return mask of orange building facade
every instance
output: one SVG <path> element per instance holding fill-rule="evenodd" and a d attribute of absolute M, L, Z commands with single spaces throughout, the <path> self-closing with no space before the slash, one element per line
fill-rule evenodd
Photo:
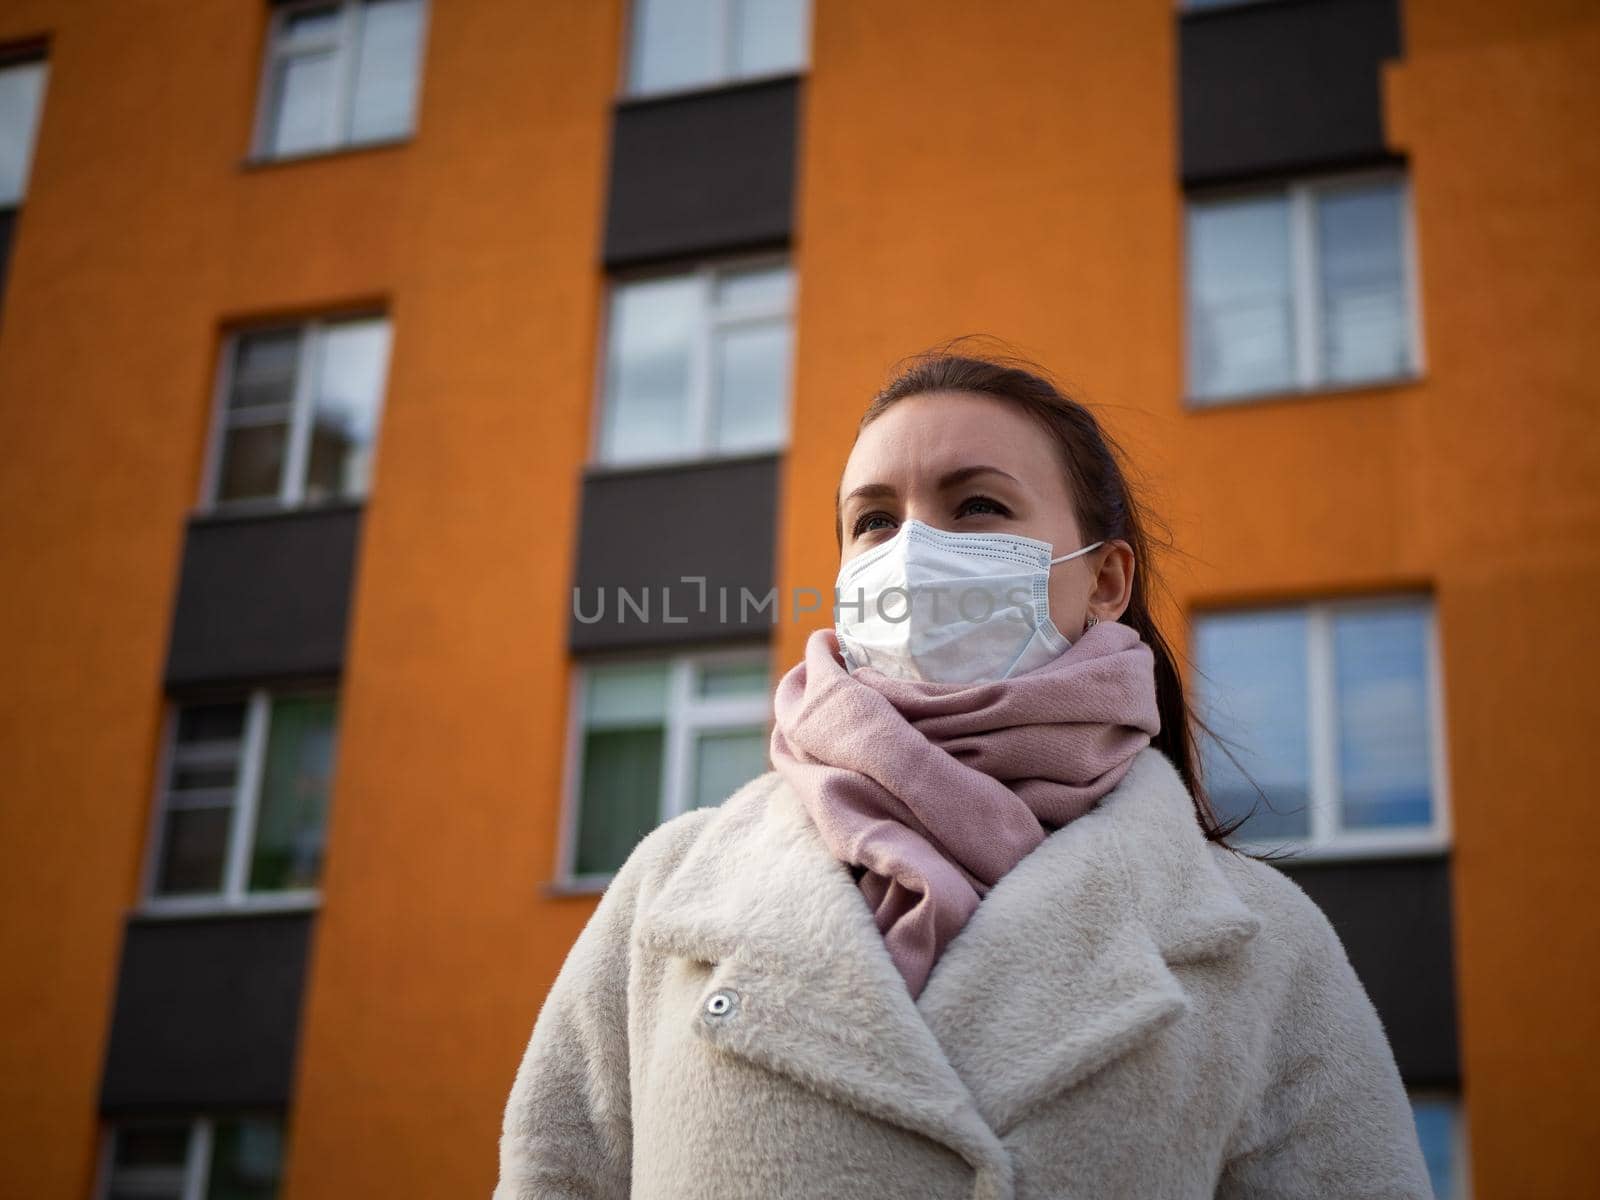
<path fill-rule="evenodd" d="M 1313 801 L 1361 775 L 1353 716 L 1321 718 L 1317 671 L 1343 669 L 1345 614 L 1397 602 L 1416 643 L 1350 661 L 1427 664 L 1385 693 L 1427 704 L 1420 820 L 1364 836 L 1311 821 L 1302 881 L 1330 909 L 1390 1029 L 1408 1085 L 1436 1104 L 1452 1195 L 1564 1198 L 1600 1190 L 1600 876 L 1589 867 L 1592 801 L 1579 753 L 1600 713 L 1590 682 L 1600 622 L 1600 383 L 1583 371 L 1600 313 L 1600 14 L 1588 3 L 1292 0 L 1219 5 L 817 0 L 788 28 L 728 33 L 711 67 L 688 75 L 623 0 L 290 4 L 11 0 L 0 9 L 0 117 L 28 143 L 9 208 L 0 326 L 0 637 L 5 638 L 0 819 L 0 1196 L 80 1200 L 153 1178 L 187 1198 L 222 1194 L 224 1168 L 281 1197 L 487 1195 L 503 1104 L 540 1003 L 618 854 L 656 817 L 709 801 L 760 749 L 760 686 L 791 665 L 826 612 L 586 626 L 574 613 L 575 589 L 700 577 L 787 597 L 834 581 L 833 491 L 861 411 L 897 358 L 954 335 L 989 332 L 1055 371 L 1125 445 L 1176 550 L 1160 560 L 1173 638 L 1221 681 L 1244 677 L 1220 654 L 1261 614 L 1303 648 L 1309 687 L 1309 725 L 1292 736 Z M 1393 231 L 1394 254 L 1340 261 L 1337 187 L 1375 186 L 1356 230 Z M 630 815 L 589 810 L 585 778 L 663 780 Z M 1253 196 L 1285 231 L 1283 255 L 1243 260 L 1237 225 Z M 1212 236 L 1227 270 L 1211 290 L 1199 248 Z M 682 369 L 650 366 L 667 328 Z M 1281 267 L 1282 306 L 1250 303 Z"/>

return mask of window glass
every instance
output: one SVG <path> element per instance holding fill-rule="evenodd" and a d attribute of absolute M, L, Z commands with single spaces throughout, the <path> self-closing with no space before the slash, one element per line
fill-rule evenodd
<path fill-rule="evenodd" d="M 243 332 L 236 335 L 214 496 L 215 502 L 281 499 L 286 504 L 313 504 L 365 497 L 370 487 L 378 423 L 386 385 L 393 327 L 387 317 L 376 316 L 278 329 Z M 308 386 L 299 386 L 302 359 L 310 378 Z M 304 459 L 292 452 L 304 437 Z"/>
<path fill-rule="evenodd" d="M 602 461 L 614 464 L 775 450 L 787 439 L 792 347 L 793 272 L 787 264 L 695 272 L 615 284 L 612 294 L 605 393 L 599 452 Z"/>
<path fill-rule="evenodd" d="M 703 317 L 700 279 L 692 275 L 620 284 L 614 289 L 611 308 L 602 457 L 612 462 L 677 456 L 691 451 L 700 433 L 691 427 L 691 394 L 694 346 Z"/>
<path fill-rule="evenodd" d="M 320 7 L 291 10 L 286 15 L 284 26 L 286 40 L 321 40 L 336 37 L 340 30 L 340 8 L 336 3 Z"/>
<path fill-rule="evenodd" d="M 179 710 L 164 798 L 161 838 L 161 857 L 154 886 L 159 895 L 176 895 L 216 892 L 222 888 L 236 796 L 235 792 L 242 753 L 245 705 L 241 703 L 189 705 Z"/>
<path fill-rule="evenodd" d="M 334 108 L 338 77 L 339 58 L 335 51 L 293 55 L 277 63 L 268 146 L 271 153 L 280 156 L 316 150 L 330 145 L 334 139 Z"/>
<path fill-rule="evenodd" d="M 282 1119 L 276 1116 L 234 1116 L 176 1121 L 129 1120 L 114 1126 L 108 1178 L 102 1195 L 110 1200 L 247 1200 L 274 1200 L 279 1192 L 283 1158 Z M 192 1191 L 187 1186 L 192 1172 L 201 1186 Z"/>
<path fill-rule="evenodd" d="M 722 13 L 724 0 L 633 0 L 631 8 L 632 44 L 630 59 L 630 88 L 635 91 L 657 91 L 709 83 L 724 72 Z"/>
<path fill-rule="evenodd" d="M 767 770 L 770 703 L 767 654 L 718 654 L 684 655 L 644 662 L 598 664 L 584 669 L 581 747 L 576 784 L 577 828 L 570 871 L 577 875 L 607 875 L 619 868 L 638 841 L 665 818 L 697 806 L 720 803 L 741 786 Z"/>
<path fill-rule="evenodd" d="M 1203 616 L 1195 625 L 1196 698 L 1208 723 L 1228 744 L 1248 777 L 1208 738 L 1201 738 L 1205 783 L 1219 819 L 1227 820 L 1256 810 L 1237 835 L 1242 838 L 1269 840 L 1304 837 L 1310 834 L 1311 765 L 1308 735 L 1307 626 L 1303 612 L 1280 610 Z M 1248 779 L 1253 779 L 1267 799 L 1263 802 Z"/>
<path fill-rule="evenodd" d="M 699 671 L 697 694 L 702 697 L 713 698 L 732 696 L 765 696 L 769 679 L 768 664 L 764 661 L 705 664 Z"/>
<path fill-rule="evenodd" d="M 1280 194 L 1245 199 L 1191 203 L 1188 210 L 1188 321 L 1190 390 L 1196 397 L 1286 389 L 1295 383 L 1294 309 L 1291 272 L 1288 200 Z"/>
<path fill-rule="evenodd" d="M 180 749 L 191 749 L 223 743 L 233 746 L 243 735 L 246 712 L 245 705 L 239 701 L 217 704 L 186 705 L 179 711 L 176 736 Z"/>
<path fill-rule="evenodd" d="M 1426 612 L 1418 606 L 1361 610 L 1337 611 L 1333 621 L 1334 663 L 1339 739 L 1339 774 L 1343 823 L 1348 828 L 1430 824 L 1432 815 Z"/>
<path fill-rule="evenodd" d="M 716 336 L 715 424 L 712 435 L 714 450 L 729 453 L 766 449 L 780 446 L 786 438 L 788 384 L 791 350 L 791 330 L 787 320 L 723 328 Z"/>
<path fill-rule="evenodd" d="M 1412 368 L 1402 243 L 1401 189 L 1393 180 L 1368 185 L 1331 188 L 1320 193 L 1316 199 L 1318 260 L 1320 268 L 1323 374 L 1328 381 L 1343 382 L 1390 378 L 1405 374 Z"/>
<path fill-rule="evenodd" d="M 1314 848 L 1351 835 L 1351 842 L 1373 851 L 1434 844 L 1438 837 L 1436 760 L 1431 600 L 1401 597 L 1314 604 L 1293 609 L 1204 615 L 1195 622 L 1195 703 L 1204 720 L 1233 748 L 1241 764 L 1237 768 L 1211 738 L 1201 738 L 1202 764 L 1213 803 L 1224 820 L 1248 811 L 1255 796 L 1246 777 L 1253 778 L 1280 814 L 1260 808 L 1240 829 L 1241 838 L 1258 841 L 1305 840 Z"/>
<path fill-rule="evenodd" d="M 585 723 L 591 726 L 623 727 L 644 724 L 657 724 L 664 720 L 667 709 L 668 669 L 662 664 L 613 664 L 587 668 L 585 683 Z"/>
<path fill-rule="evenodd" d="M 258 692 L 247 701 L 182 706 L 178 711 L 159 823 L 159 855 L 150 889 L 154 899 L 205 896 L 227 902 L 243 900 L 250 894 L 315 888 L 319 882 L 336 744 L 337 700 L 332 695 L 290 695 L 270 697 Z M 230 845 L 238 840 L 239 870 L 230 866 Z"/>
<path fill-rule="evenodd" d="M 0 69 L 0 207 L 8 207 L 20 204 L 26 192 L 48 68 L 44 60 L 13 64 Z"/>
<path fill-rule="evenodd" d="M 808 55 L 810 6 L 807 0 L 633 0 L 631 11 L 630 91 L 649 92 L 709 85 L 754 75 L 800 70 Z"/>
<path fill-rule="evenodd" d="M 710 731 L 701 733 L 696 740 L 695 778 L 689 803 L 695 807 L 720 804 L 742 785 L 767 771 L 769 736 L 764 728 Z"/>
<path fill-rule="evenodd" d="M 188 1200 L 181 1169 L 169 1169 L 158 1172 L 128 1172 L 124 1178 L 113 1180 L 106 1194 L 106 1200 Z"/>
<path fill-rule="evenodd" d="M 319 881 L 334 760 L 337 702 L 331 697 L 279 697 L 271 705 L 267 741 L 252 849 L 249 889 L 255 891 L 315 888 Z"/>
<path fill-rule="evenodd" d="M 186 1162 L 191 1128 L 187 1122 L 164 1123 L 135 1123 L 119 1128 L 115 1137 L 114 1163 L 119 1167 L 181 1166 Z"/>
<path fill-rule="evenodd" d="M 412 128 L 419 71 L 423 9 L 422 0 L 371 0 L 362 7 L 356 58 L 350 136 L 356 141 L 402 136 Z"/>
<path fill-rule="evenodd" d="M 187 1122 L 128 1122 L 114 1131 L 110 1176 L 105 1194 L 107 1200 L 184 1200 L 185 1173 L 190 1149 L 191 1125 Z"/>
<path fill-rule="evenodd" d="M 164 895 L 179 895 L 218 892 L 223 886 L 228 838 L 232 819 L 232 806 L 215 805 L 200 807 L 170 805 L 165 817 L 163 836 L 163 859 L 156 886 L 157 893 Z"/>
<path fill-rule="evenodd" d="M 305 497 L 308 502 L 363 496 L 368 492 L 378 416 L 384 393 L 390 349 L 391 328 L 388 319 L 370 319 L 330 325 L 320 339 Z"/>
<path fill-rule="evenodd" d="M 289 430 L 287 422 L 233 426 L 226 431 L 222 448 L 222 460 L 217 487 L 217 500 L 224 501 L 277 498 L 281 492 Z"/>
<path fill-rule="evenodd" d="M 301 333 L 298 328 L 242 332 L 236 336 L 227 407 L 227 425 L 221 449 L 222 458 L 217 485 L 217 500 L 274 499 L 281 493 L 292 415 Z"/>
<path fill-rule="evenodd" d="M 231 797 L 237 780 L 237 750 L 228 752 L 226 757 L 202 757 L 174 763 L 170 794 L 182 801 L 187 798 L 198 799 L 196 793 L 221 791 L 224 796 Z"/>
<path fill-rule="evenodd" d="M 311 152 L 342 144 L 401 137 L 413 128 L 419 84 L 426 0 L 353 0 L 349 3 L 287 12 L 277 28 L 267 57 L 270 84 L 262 151 L 272 157 Z"/>
<path fill-rule="evenodd" d="M 1191 200 L 1187 207 L 1188 385 L 1192 397 L 1209 399 L 1403 378 L 1417 370 L 1417 354 L 1411 311 L 1412 276 L 1405 247 L 1406 183 L 1401 176 L 1354 175 L 1297 183 L 1248 196 Z"/>
<path fill-rule="evenodd" d="M 125 1173 L 124 1177 L 112 1180 L 105 1194 L 106 1200 L 188 1200 L 181 1167 L 154 1172 L 141 1171 Z"/>
<path fill-rule="evenodd" d="M 660 725 L 631 729 L 589 730 L 584 739 L 577 852 L 574 867 L 577 874 L 609 873 L 619 868 L 637 842 L 657 824 L 660 814 L 665 729 Z"/>
<path fill-rule="evenodd" d="M 188 705 L 179 711 L 168 791 L 181 801 L 191 793 L 210 793 L 220 789 L 224 800 L 231 802 L 241 750 L 246 707 L 241 703 Z M 188 797 L 197 801 L 218 798 L 208 795 Z"/>
<path fill-rule="evenodd" d="M 1419 1139 L 1435 1197 L 1439 1200 L 1463 1200 L 1466 1195 L 1464 1154 L 1459 1102 L 1452 1097 L 1412 1095 L 1411 1102 Z"/>
<path fill-rule="evenodd" d="M 282 1123 L 275 1119 L 250 1118 L 218 1120 L 214 1132 L 206 1200 L 274 1200 L 278 1193 L 283 1157 Z"/>
<path fill-rule="evenodd" d="M 298 328 L 244 332 L 238 335 L 235 345 L 235 358 L 230 386 L 229 407 L 235 411 L 259 410 L 263 408 L 282 408 L 285 416 L 292 403 L 302 334 Z"/>
<path fill-rule="evenodd" d="M 739 75 L 752 75 L 799 69 L 805 62 L 808 36 L 806 27 L 809 15 L 809 4 L 804 0 L 736 0 L 731 5 L 731 15 L 735 24 L 733 43 L 734 58 L 733 71 Z"/>
<path fill-rule="evenodd" d="M 743 309 L 787 309 L 793 301 L 793 270 L 787 263 L 781 265 L 730 269 L 717 272 L 713 301 L 722 312 L 731 312 Z"/>
<path fill-rule="evenodd" d="M 608 873 L 618 868 L 638 841 L 660 820 L 669 676 L 666 664 L 614 664 L 592 667 L 586 673 L 578 840 L 574 868 L 577 874 Z"/>

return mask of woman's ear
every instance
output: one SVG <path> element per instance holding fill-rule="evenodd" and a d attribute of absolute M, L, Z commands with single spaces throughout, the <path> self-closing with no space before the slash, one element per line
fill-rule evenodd
<path fill-rule="evenodd" d="M 1101 620 L 1111 621 L 1119 620 L 1131 603 L 1136 563 L 1131 545 L 1123 539 L 1116 539 L 1110 542 L 1102 557 L 1088 601 L 1088 611 Z"/>

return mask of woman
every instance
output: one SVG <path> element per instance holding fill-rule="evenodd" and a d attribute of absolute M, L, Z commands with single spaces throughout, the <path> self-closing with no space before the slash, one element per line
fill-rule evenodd
<path fill-rule="evenodd" d="M 1378 1017 L 1325 915 L 1285 874 L 1229 848 L 1203 798 L 1180 676 L 1150 610 L 1146 532 L 1118 459 L 1091 413 L 1015 362 L 937 353 L 913 362 L 868 407 L 843 474 L 836 509 L 841 558 L 834 629 L 817 631 L 776 692 L 771 771 L 722 803 L 668 820 L 637 845 L 569 954 L 540 1012 L 505 1110 L 496 1200 L 566 1197 L 701 1198 L 973 1198 L 1430 1197 L 1407 1095 Z"/>

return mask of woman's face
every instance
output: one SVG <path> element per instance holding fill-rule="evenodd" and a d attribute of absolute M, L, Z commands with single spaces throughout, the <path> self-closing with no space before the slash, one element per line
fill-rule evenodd
<path fill-rule="evenodd" d="M 849 456 L 840 486 L 841 564 L 893 536 L 908 518 L 950 532 L 1006 532 L 1050 542 L 1055 558 L 1085 545 L 1053 440 L 1035 421 L 1003 401 L 973 392 L 939 392 L 915 395 L 897 402 L 862 431 Z M 1135 561 L 1128 543 L 1118 539 L 1051 569 L 1049 599 L 1052 621 L 1068 639 L 1076 641 L 1090 612 L 1102 621 L 1119 619 L 1129 603 Z"/>

